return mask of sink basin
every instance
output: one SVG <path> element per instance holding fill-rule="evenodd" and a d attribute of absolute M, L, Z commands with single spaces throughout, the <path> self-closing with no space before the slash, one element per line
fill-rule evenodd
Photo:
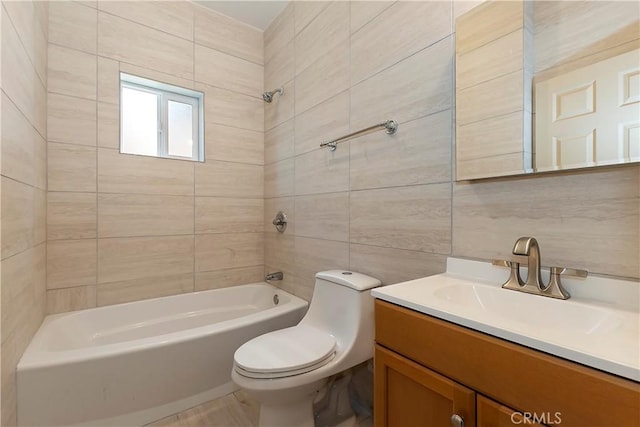
<path fill-rule="evenodd" d="M 562 301 L 545 298 L 531 298 L 531 295 L 507 290 L 500 287 L 483 285 L 472 283 L 467 285 L 459 284 L 446 285 L 433 291 L 433 297 L 468 310 L 482 311 L 499 318 L 504 322 L 519 323 L 525 326 L 534 324 L 536 328 L 555 330 L 560 326 L 567 332 L 578 334 L 594 335 L 605 334 L 624 325 L 625 316 L 614 310 L 593 305 L 576 303 L 572 301 L 568 304 Z"/>
<path fill-rule="evenodd" d="M 446 273 L 374 289 L 371 294 L 377 298 L 501 338 L 640 382 L 640 317 L 638 307 L 640 299 L 640 284 L 636 282 L 593 277 L 572 282 L 568 280 L 565 284 L 573 296 L 568 300 L 560 300 L 500 288 L 510 272 L 477 261 L 457 260 L 449 262 Z"/>

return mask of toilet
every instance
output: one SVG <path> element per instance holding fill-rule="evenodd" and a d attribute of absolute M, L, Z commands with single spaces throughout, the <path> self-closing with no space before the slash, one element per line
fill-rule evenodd
<path fill-rule="evenodd" d="M 235 353 L 231 380 L 261 404 L 259 422 L 259 427 L 314 427 L 313 403 L 319 391 L 333 374 L 337 374 L 373 357 L 374 325 L 373 311 L 374 301 L 369 290 L 381 285 L 379 280 L 359 273 L 341 270 L 332 270 L 317 273 L 314 291 L 308 312 L 298 325 L 264 334 L 245 343 Z"/>

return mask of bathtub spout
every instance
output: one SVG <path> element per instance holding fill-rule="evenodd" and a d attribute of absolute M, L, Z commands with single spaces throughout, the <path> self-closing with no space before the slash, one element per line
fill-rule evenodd
<path fill-rule="evenodd" d="M 283 280 L 283 273 L 281 272 L 276 272 L 272 273 L 268 273 L 265 277 L 265 281 L 269 281 L 274 280 L 280 281 Z"/>

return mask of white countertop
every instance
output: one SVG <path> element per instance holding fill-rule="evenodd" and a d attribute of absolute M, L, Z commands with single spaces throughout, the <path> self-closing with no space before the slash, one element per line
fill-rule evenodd
<path fill-rule="evenodd" d="M 636 281 L 604 278 L 591 276 L 585 279 L 562 278 L 564 287 L 573 295 L 567 301 L 502 289 L 501 285 L 509 278 L 509 269 L 494 266 L 486 262 L 449 258 L 446 273 L 374 289 L 371 294 L 377 298 L 463 326 L 601 370 L 640 382 L 640 283 Z"/>

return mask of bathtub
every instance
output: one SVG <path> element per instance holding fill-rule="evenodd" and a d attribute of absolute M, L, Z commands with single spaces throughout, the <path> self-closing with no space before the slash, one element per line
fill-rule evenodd
<path fill-rule="evenodd" d="M 247 340 L 270 331 L 295 325 L 301 320 L 307 310 L 307 302 L 267 284 L 259 283 L 179 295 L 47 316 L 17 366 L 18 424 L 22 426 L 89 425 L 133 426 L 145 424 L 237 390 L 230 378 L 234 351 Z"/>

